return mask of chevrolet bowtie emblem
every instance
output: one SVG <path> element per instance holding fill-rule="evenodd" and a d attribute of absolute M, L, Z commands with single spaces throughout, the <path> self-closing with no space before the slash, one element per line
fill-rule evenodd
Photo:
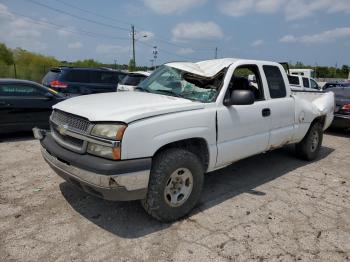
<path fill-rule="evenodd" d="M 61 135 L 65 135 L 67 130 L 68 130 L 68 125 L 60 125 L 59 127 L 58 125 L 58 130 Z"/>

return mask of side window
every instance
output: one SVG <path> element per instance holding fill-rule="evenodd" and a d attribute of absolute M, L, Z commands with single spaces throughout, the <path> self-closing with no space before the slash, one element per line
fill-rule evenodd
<path fill-rule="evenodd" d="M 284 80 L 280 70 L 279 67 L 276 66 L 264 65 L 263 68 L 267 81 L 270 94 L 271 98 L 281 98 L 286 96 L 286 88 Z"/>
<path fill-rule="evenodd" d="M 70 82 L 80 82 L 85 83 L 89 82 L 88 76 L 88 72 L 84 70 L 70 70 L 65 73 L 65 76 L 64 80 Z"/>
<path fill-rule="evenodd" d="M 26 85 L 6 84 L 0 86 L 0 95 L 5 96 L 12 96 L 31 97 L 35 97 L 42 96 L 44 95 L 43 91 L 38 88 L 34 86 Z"/>
<path fill-rule="evenodd" d="M 115 80 L 115 74 L 112 72 L 94 71 L 90 71 L 90 82 L 93 83 L 105 83 L 107 84 L 112 83 L 116 83 L 118 82 L 116 78 Z"/>
<path fill-rule="evenodd" d="M 317 82 L 312 79 L 310 79 L 311 84 L 311 88 L 314 89 L 319 89 L 319 87 L 317 83 Z"/>
<path fill-rule="evenodd" d="M 264 96 L 263 87 L 260 74 L 259 69 L 256 65 L 243 65 L 236 68 L 231 78 L 228 89 L 228 93 L 225 95 L 231 95 L 232 91 L 235 90 L 249 90 L 253 92 L 255 99 L 255 101 L 264 100 Z"/>
<path fill-rule="evenodd" d="M 309 79 L 304 77 L 302 78 L 303 80 L 303 86 L 306 88 L 310 88 Z"/>
<path fill-rule="evenodd" d="M 300 85 L 299 78 L 300 77 L 296 76 L 288 75 L 289 84 L 291 85 L 295 85 L 299 86 Z"/>

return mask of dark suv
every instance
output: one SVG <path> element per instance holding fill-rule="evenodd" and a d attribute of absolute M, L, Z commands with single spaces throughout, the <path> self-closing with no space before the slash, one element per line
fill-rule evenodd
<path fill-rule="evenodd" d="M 122 80 L 126 75 L 126 73 L 114 70 L 107 69 L 89 68 L 61 67 L 56 68 L 52 68 L 45 76 L 42 81 L 42 84 L 64 94 L 88 94 L 108 92 L 114 92 L 117 90 L 117 86 L 120 80 Z"/>

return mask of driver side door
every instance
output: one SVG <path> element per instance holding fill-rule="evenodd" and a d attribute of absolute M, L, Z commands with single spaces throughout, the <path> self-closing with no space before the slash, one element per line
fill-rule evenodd
<path fill-rule="evenodd" d="M 233 162 L 264 151 L 268 148 L 269 132 L 271 121 L 269 103 L 265 99 L 259 66 L 255 65 L 243 65 L 238 68 L 246 71 L 250 70 L 250 73 L 255 75 L 257 82 L 253 84 L 260 92 L 260 97 L 256 97 L 254 103 L 250 105 L 235 105 L 229 106 L 221 105 L 217 111 L 217 123 L 218 127 L 217 134 L 217 144 L 218 150 L 217 163 L 217 167 L 221 167 L 229 164 Z M 237 68 L 231 78 L 231 83 L 237 72 Z M 236 88 L 233 80 L 233 84 L 232 88 Z"/>

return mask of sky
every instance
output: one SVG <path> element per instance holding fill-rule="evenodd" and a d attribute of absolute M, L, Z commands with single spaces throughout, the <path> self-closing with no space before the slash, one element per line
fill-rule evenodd
<path fill-rule="evenodd" d="M 0 41 L 12 48 L 19 47 L 31 51 L 54 56 L 61 60 L 70 61 L 81 59 L 94 59 L 106 63 L 127 64 L 132 56 L 131 23 L 135 26 L 136 64 L 150 66 L 152 62 L 154 46 L 158 46 L 157 65 L 170 61 L 196 61 L 214 58 L 217 49 L 217 57 L 229 57 L 294 62 L 300 61 L 309 65 L 339 66 L 350 63 L 350 0 L 127 0 L 0 0 Z"/>

